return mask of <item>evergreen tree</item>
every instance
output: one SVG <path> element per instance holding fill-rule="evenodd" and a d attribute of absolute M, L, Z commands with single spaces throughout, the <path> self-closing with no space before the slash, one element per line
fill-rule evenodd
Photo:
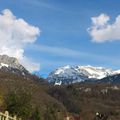
<path fill-rule="evenodd" d="M 40 113 L 38 108 L 36 108 L 32 116 L 32 120 L 41 120 L 41 118 Z"/>
<path fill-rule="evenodd" d="M 28 94 L 24 92 L 17 92 L 19 93 L 15 92 L 12 92 L 7 96 L 6 101 L 6 108 L 12 115 L 16 115 L 24 119 L 28 119 L 30 116 L 32 111 L 32 107 L 30 103 L 31 99 L 31 98 L 30 94 Z"/>

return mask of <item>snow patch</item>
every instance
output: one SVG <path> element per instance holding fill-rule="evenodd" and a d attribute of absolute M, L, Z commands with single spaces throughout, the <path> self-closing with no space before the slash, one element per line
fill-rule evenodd
<path fill-rule="evenodd" d="M 101 79 L 105 77 L 117 74 L 120 74 L 120 70 L 114 71 L 113 70 L 101 67 L 94 67 L 89 65 L 85 66 L 80 66 L 72 67 L 68 65 L 67 66 L 61 67 L 50 73 L 48 77 L 48 81 L 53 83 L 57 85 L 63 84 L 67 84 L 79 82 L 90 79 Z M 63 81 L 60 83 L 56 81 L 58 81 Z"/>
<path fill-rule="evenodd" d="M 0 63 L 2 64 L 0 66 L 3 67 L 4 66 L 5 67 L 9 67 L 9 65 L 4 63 Z"/>

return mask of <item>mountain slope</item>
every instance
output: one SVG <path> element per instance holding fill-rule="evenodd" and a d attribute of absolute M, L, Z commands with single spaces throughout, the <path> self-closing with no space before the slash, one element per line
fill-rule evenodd
<path fill-rule="evenodd" d="M 36 109 L 38 109 L 37 113 L 36 113 L 37 114 L 37 113 L 40 113 L 40 117 L 42 120 L 46 120 L 46 117 L 49 117 L 47 119 L 50 119 L 51 118 L 52 120 L 56 120 L 57 117 L 55 116 L 57 114 L 57 111 L 59 111 L 59 117 L 62 119 L 63 119 L 64 111 L 67 111 L 65 110 L 66 108 L 63 106 L 63 104 L 48 94 L 46 91 L 46 89 L 50 85 L 42 78 L 36 76 L 36 75 L 33 75 L 29 73 L 29 71 L 26 70 L 26 68 L 24 68 L 24 66 L 21 65 L 16 58 L 13 57 L 10 57 L 6 55 L 0 55 L 0 101 L 1 101 L 1 96 L 3 96 L 3 103 L 2 102 L 0 103 L 0 111 L 5 111 L 6 110 L 12 111 L 11 114 L 15 115 L 20 116 L 21 118 L 24 116 L 24 112 L 26 112 L 26 110 L 30 109 L 29 110 L 31 113 L 30 114 L 26 114 L 28 118 L 31 119 L 31 117 L 33 116 Z M 21 106 L 19 106 L 19 108 L 24 104 L 22 103 L 22 105 L 21 105 L 21 102 L 23 102 L 26 99 L 26 97 L 29 97 L 27 99 L 30 99 L 30 106 L 27 108 L 25 103 L 25 111 L 23 110 L 23 114 L 21 114 L 21 117 L 20 114 L 18 114 L 20 111 L 18 112 L 17 113 L 14 111 L 15 109 L 15 107 L 18 108 L 18 106 L 16 106 L 20 104 Z M 16 95 L 14 101 L 13 98 L 11 99 L 11 95 Z M 8 105 L 9 101 L 11 100 L 10 106 Z M 10 96 L 10 100 L 9 101 L 7 101 L 9 97 L 8 96 Z M 19 101 L 18 98 L 22 98 L 22 100 Z M 9 106 L 9 107 L 6 107 L 6 106 Z M 23 119 L 26 119 L 26 118 L 23 118 Z M 13 104 L 11 105 L 11 103 Z M 51 113 L 51 111 L 53 112 Z"/>
<path fill-rule="evenodd" d="M 29 75 L 28 69 L 27 71 L 21 64 L 20 64 L 16 58 L 7 56 L 8 55 L 0 55 L 0 70 L 6 72 L 14 73 L 18 75 L 22 75 L 25 76 Z"/>
<path fill-rule="evenodd" d="M 19 76 L 15 74 L 6 72 L 0 71 L 0 95 L 2 94 L 4 97 L 2 98 L 6 98 L 6 96 L 10 95 L 11 93 L 15 93 L 19 95 L 19 93 L 21 94 L 25 93 L 30 95 L 31 96 L 31 100 L 30 103 L 32 107 L 32 114 L 37 107 L 39 111 L 39 112 L 41 116 L 40 116 L 42 120 L 47 120 L 44 118 L 44 114 L 46 114 L 48 106 L 49 107 L 53 107 L 50 109 L 53 109 L 51 114 L 49 115 L 55 114 L 57 110 L 60 111 L 60 114 L 63 114 L 63 112 L 65 109 L 65 107 L 58 101 L 54 98 L 49 95 L 45 90 L 48 85 L 48 84 L 43 85 L 42 79 L 40 78 L 35 78 L 35 79 L 31 77 L 32 78 L 27 78 L 23 76 Z M 6 111 L 6 103 L 2 104 L 4 105 L 0 105 L 0 110 Z M 54 107 L 55 105 L 55 109 Z M 37 79 L 39 80 L 36 80 Z"/>
<path fill-rule="evenodd" d="M 77 120 L 115 120 L 120 120 L 120 85 L 99 84 L 93 83 L 95 84 L 75 83 L 77 84 L 65 85 L 51 87 L 48 89 L 48 93 L 55 98 L 63 103 L 66 107 L 69 112 L 78 114 L 79 115 L 80 115 L 79 119 L 74 119 Z M 110 118 L 108 119 L 95 119 L 95 113 L 97 113 L 97 112 L 107 116 Z"/>
<path fill-rule="evenodd" d="M 105 83 L 110 84 L 120 84 L 120 74 L 116 74 L 116 75 L 109 76 L 99 80 L 94 81 L 94 82 L 99 83 L 107 84 Z"/>
<path fill-rule="evenodd" d="M 119 74 L 120 73 L 119 69 L 118 71 L 113 71 L 113 70 L 100 67 L 86 66 L 78 66 L 74 67 L 66 66 L 64 67 L 62 67 L 57 69 L 49 74 L 48 78 L 47 78 L 50 83 L 53 83 L 58 85 L 63 84 L 67 84 L 79 82 L 92 79 L 93 80 L 100 79 L 104 78 L 108 76 Z"/>

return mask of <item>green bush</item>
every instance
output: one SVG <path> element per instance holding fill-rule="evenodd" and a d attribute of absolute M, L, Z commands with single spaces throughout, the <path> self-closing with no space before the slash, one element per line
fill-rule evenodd
<path fill-rule="evenodd" d="M 12 115 L 16 115 L 24 119 L 26 119 L 30 117 L 32 111 L 32 107 L 30 101 L 31 101 L 31 97 L 30 94 L 28 94 L 24 92 L 12 92 L 8 94 L 6 98 L 6 108 Z"/>
<path fill-rule="evenodd" d="M 41 116 L 38 108 L 36 108 L 32 115 L 32 120 L 41 120 Z"/>

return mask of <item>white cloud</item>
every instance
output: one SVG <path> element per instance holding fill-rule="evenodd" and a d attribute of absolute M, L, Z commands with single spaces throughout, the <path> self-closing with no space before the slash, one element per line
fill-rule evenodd
<path fill-rule="evenodd" d="M 107 56 L 108 57 L 101 55 L 95 54 L 93 53 L 80 51 L 73 49 L 63 47 L 55 46 L 57 47 L 45 45 L 37 45 L 35 44 L 31 46 L 27 49 L 30 50 L 35 50 L 39 52 L 40 53 L 42 52 L 43 53 L 55 56 L 55 57 L 59 57 L 57 56 L 67 58 L 67 57 L 70 58 L 77 58 L 78 61 L 79 57 L 81 59 L 90 59 L 92 58 L 94 60 L 101 60 L 102 57 L 102 60 L 106 60 L 108 61 L 109 59 L 113 60 L 112 58 Z M 43 60 L 45 61 L 44 58 Z"/>
<path fill-rule="evenodd" d="M 47 53 L 57 56 L 64 56 L 65 58 L 65 56 L 69 57 L 74 56 L 72 57 L 84 54 L 82 53 L 81 53 L 78 51 L 72 49 L 61 47 L 50 46 L 44 45 L 37 45 L 35 44 L 31 46 L 31 49 L 34 49 L 38 51 Z"/>
<path fill-rule="evenodd" d="M 21 18 L 17 18 L 9 9 L 6 9 L 2 11 L 0 15 L 0 54 L 5 54 L 10 56 L 15 57 L 31 72 L 39 69 L 39 64 L 35 63 L 34 63 L 24 56 L 24 49 L 27 44 L 31 44 L 35 42 L 36 40 L 36 39 L 40 33 L 40 31 L 38 27 L 33 26 L 29 24 Z M 28 62 L 29 64 L 31 66 L 28 66 Z"/>
<path fill-rule="evenodd" d="M 108 16 L 105 14 L 101 14 L 100 16 L 96 17 L 92 17 L 91 19 L 94 25 L 100 27 L 98 26 L 103 26 L 110 20 L 109 16 Z"/>
<path fill-rule="evenodd" d="M 85 62 L 88 62 L 85 60 L 89 60 L 90 63 L 96 63 L 92 65 L 97 65 L 95 64 L 102 66 L 108 67 L 109 66 L 116 66 L 120 65 L 119 57 L 107 56 L 101 54 L 97 54 L 89 52 L 84 52 L 73 49 L 67 48 L 56 46 L 57 47 L 52 46 L 42 45 L 37 45 L 35 44 L 31 46 L 27 49 L 29 50 L 33 50 L 32 49 L 36 50 L 39 54 L 44 53 L 50 55 L 51 55 L 51 57 L 55 57 L 55 59 L 51 59 L 51 58 L 49 60 L 44 58 L 45 57 L 40 58 L 41 66 L 41 70 L 42 68 L 42 66 L 51 66 L 53 67 L 58 66 L 62 66 L 67 64 L 72 65 L 76 65 L 80 64 L 84 65 L 85 64 L 90 64 Z M 62 57 L 63 58 L 66 58 L 64 59 L 61 61 Z M 60 57 L 61 59 L 57 59 Z M 108 62 L 109 60 L 109 64 Z M 107 64 L 104 64 L 105 63 Z"/>
<path fill-rule="evenodd" d="M 101 15 L 97 17 L 93 17 L 91 18 L 92 22 L 92 25 L 89 29 L 88 27 L 88 31 L 92 38 L 92 41 L 100 43 L 108 41 L 113 41 L 120 40 L 120 15 L 117 16 L 115 20 L 112 24 L 109 23 L 110 19 L 110 18 L 109 16 L 105 14 L 101 14 Z"/>

